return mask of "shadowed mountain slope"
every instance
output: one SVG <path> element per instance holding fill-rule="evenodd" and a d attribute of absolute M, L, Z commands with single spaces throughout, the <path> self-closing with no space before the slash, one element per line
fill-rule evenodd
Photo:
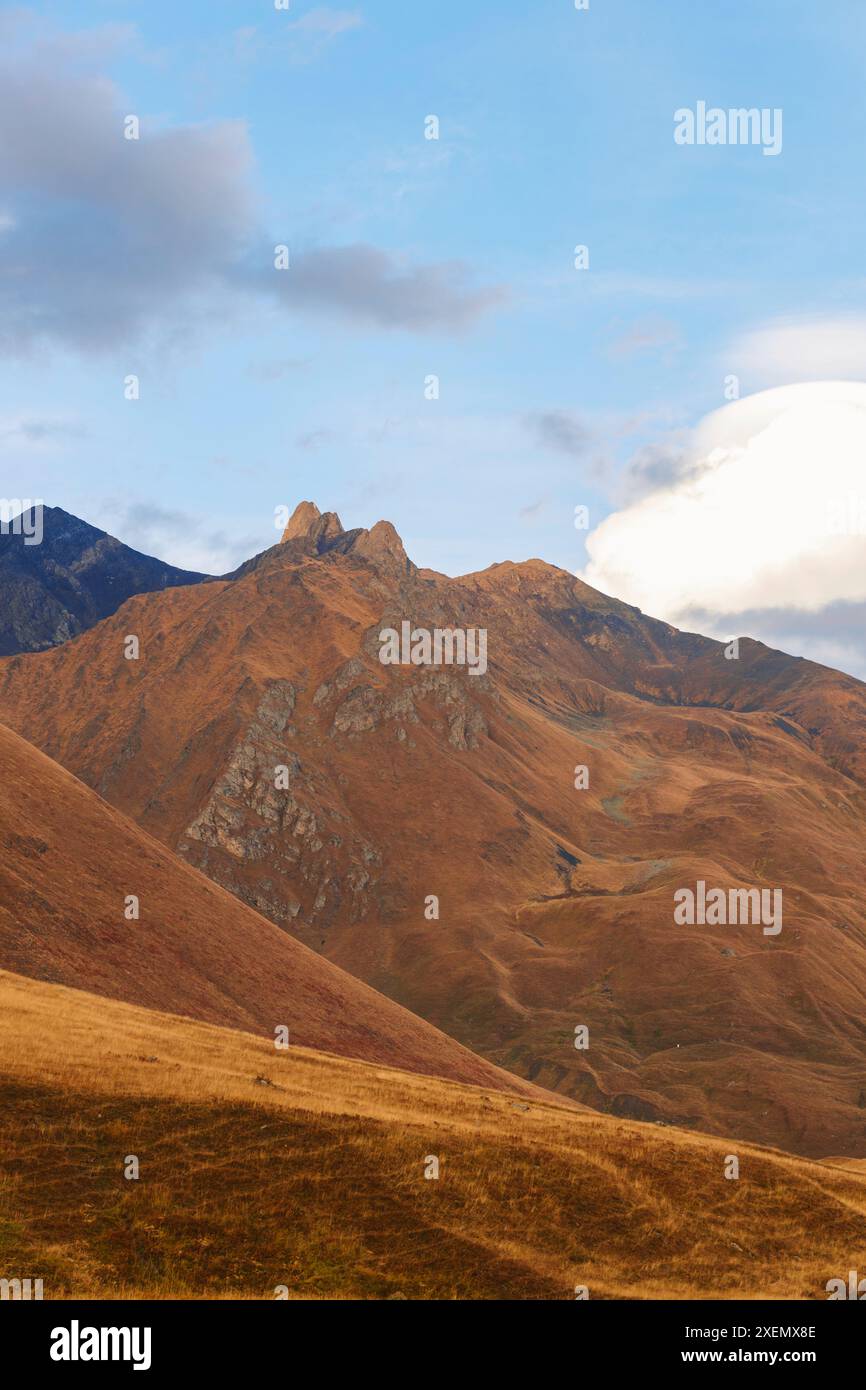
<path fill-rule="evenodd" d="M 51 648 L 73 637 L 114 612 L 132 595 L 202 582 L 208 576 L 179 569 L 134 550 L 100 530 L 58 508 L 44 506 L 29 509 L 16 523 L 0 530 L 0 655 Z M 38 544 L 28 541 L 28 535 L 34 539 L 41 514 L 42 538 Z"/>

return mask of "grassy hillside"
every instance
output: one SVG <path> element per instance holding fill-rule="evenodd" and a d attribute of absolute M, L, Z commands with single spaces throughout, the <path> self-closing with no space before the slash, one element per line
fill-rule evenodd
<path fill-rule="evenodd" d="M 586 1284 L 592 1297 L 824 1297 L 825 1282 L 855 1266 L 866 1217 L 866 1180 L 851 1171 L 654 1125 L 642 1125 L 301 1049 L 281 1053 L 265 1040 L 0 972 L 0 1275 L 44 1278 L 46 1297 L 272 1297 L 280 1284 L 295 1298 L 573 1298 L 575 1284 Z M 741 1178 L 724 1179 L 725 1155 L 739 1154 Z M 140 1159 L 140 1179 L 125 1180 L 122 1166 L 131 1153 Z M 440 1179 L 424 1180 L 426 1156 L 440 1158 Z"/>

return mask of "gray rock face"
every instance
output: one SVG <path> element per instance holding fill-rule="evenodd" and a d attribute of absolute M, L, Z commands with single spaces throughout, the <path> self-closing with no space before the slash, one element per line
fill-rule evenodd
<path fill-rule="evenodd" d="M 304 921 L 326 923 L 342 903 L 349 901 L 352 919 L 359 920 L 366 908 L 368 890 L 375 884 L 374 873 L 382 864 L 380 852 L 352 828 L 332 803 L 331 790 L 318 774 L 309 773 L 290 745 L 297 732 L 291 721 L 298 693 L 289 681 L 273 681 L 262 698 L 253 719 L 237 743 L 226 766 L 196 818 L 188 826 L 177 848 L 185 857 L 273 921 L 287 926 L 302 914 Z M 300 902 L 291 888 L 299 882 L 306 888 L 306 905 Z M 267 878 L 249 870 L 266 860 Z"/>
<path fill-rule="evenodd" d="M 487 731 L 486 720 L 466 672 L 414 668 L 398 683 L 383 678 L 369 656 L 349 658 L 318 686 L 310 701 L 316 716 L 303 715 L 298 726 L 298 691 L 289 680 L 272 680 L 203 805 L 177 844 L 180 854 L 276 923 L 297 930 L 316 928 L 316 939 L 343 908 L 352 922 L 364 921 L 372 902 L 387 898 L 389 890 L 382 852 L 359 827 L 356 808 L 343 803 L 338 768 L 341 749 L 386 727 L 411 759 L 415 743 L 407 732 L 434 720 L 453 749 L 471 751 Z M 324 760 L 329 772 L 308 763 L 293 747 L 293 740 L 319 750 L 336 743 L 335 752 Z"/>
<path fill-rule="evenodd" d="M 418 724 L 417 702 L 427 700 L 445 715 L 448 728 L 448 739 L 452 746 L 461 750 L 476 749 L 480 737 L 487 733 L 487 723 L 480 707 L 469 692 L 465 675 L 446 670 L 419 670 L 415 678 L 396 693 L 388 693 L 374 686 L 362 661 L 356 657 L 347 662 L 333 680 L 320 686 L 314 697 L 314 705 L 326 705 L 349 688 L 349 693 L 334 709 L 330 735 L 363 735 L 390 721 L 398 721 L 397 738 L 402 742 L 407 738 L 403 724 Z"/>

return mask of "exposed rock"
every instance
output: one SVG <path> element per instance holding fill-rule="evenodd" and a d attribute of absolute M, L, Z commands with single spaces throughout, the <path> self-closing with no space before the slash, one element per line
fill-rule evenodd
<path fill-rule="evenodd" d="M 401 539 L 393 525 L 388 521 L 380 520 L 368 532 L 363 532 L 354 543 L 353 552 L 367 560 L 376 567 L 399 578 L 411 576 L 416 572 L 416 568 L 408 558 Z"/>
<path fill-rule="evenodd" d="M 238 740 L 222 774 L 196 818 L 188 826 L 177 848 L 217 881 L 276 922 L 288 924 L 298 918 L 304 909 L 289 885 L 297 874 L 312 888 L 308 919 L 334 916 L 344 901 L 337 864 L 345 866 L 345 881 L 353 921 L 364 915 L 367 892 L 375 883 L 366 866 L 381 866 L 380 852 L 355 833 L 346 845 L 342 835 L 326 831 L 320 779 L 307 774 L 297 754 L 286 750 L 285 740 L 298 695 L 292 682 L 274 681 L 266 690 L 250 724 Z M 245 875 L 251 865 L 266 862 L 272 875 L 249 883 Z M 347 672 L 334 683 L 346 683 Z M 362 693 L 374 698 L 374 692 L 365 689 Z M 276 769 L 282 770 L 277 786 Z"/>
<path fill-rule="evenodd" d="M 310 501 L 302 501 L 296 507 L 286 526 L 281 538 L 282 542 L 308 535 L 313 526 L 319 521 L 321 514 L 316 504 Z"/>
<path fill-rule="evenodd" d="M 340 733 L 357 734 L 371 730 L 377 726 L 382 716 L 383 701 L 380 695 L 369 686 L 355 688 L 335 712 L 331 729 Z"/>

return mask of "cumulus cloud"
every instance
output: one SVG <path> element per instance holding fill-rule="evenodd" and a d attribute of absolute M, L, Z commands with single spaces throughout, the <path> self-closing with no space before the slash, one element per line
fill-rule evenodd
<path fill-rule="evenodd" d="M 606 518 L 586 540 L 589 563 L 581 575 L 586 581 L 680 627 L 698 629 L 720 637 L 744 633 L 784 646 L 786 634 L 803 654 L 825 659 L 829 650 L 846 669 L 863 671 L 866 646 L 857 622 L 866 593 L 866 384 L 818 382 L 769 390 L 728 406 L 706 418 L 659 486 Z"/>
<path fill-rule="evenodd" d="M 0 280 L 0 352 L 23 353 L 46 341 L 89 351 L 134 341 L 155 328 L 167 339 L 206 317 L 227 317 L 265 297 L 284 310 L 337 314 L 378 326 L 414 331 L 462 329 L 504 297 L 501 289 L 472 288 L 466 268 L 454 263 L 413 266 L 374 246 L 320 247 L 296 256 L 290 272 L 274 270 L 274 242 L 264 231 L 254 187 L 255 162 L 246 124 L 235 119 L 160 129 L 141 115 L 140 140 L 124 139 L 124 118 L 131 113 L 116 85 L 99 71 L 108 53 L 129 39 L 128 30 L 95 31 L 95 37 L 58 35 L 34 24 L 11 26 L 12 40 L 0 60 L 0 227 L 4 272 Z M 311 11 L 303 20 L 315 34 L 333 35 L 353 19 L 347 12 Z"/>

